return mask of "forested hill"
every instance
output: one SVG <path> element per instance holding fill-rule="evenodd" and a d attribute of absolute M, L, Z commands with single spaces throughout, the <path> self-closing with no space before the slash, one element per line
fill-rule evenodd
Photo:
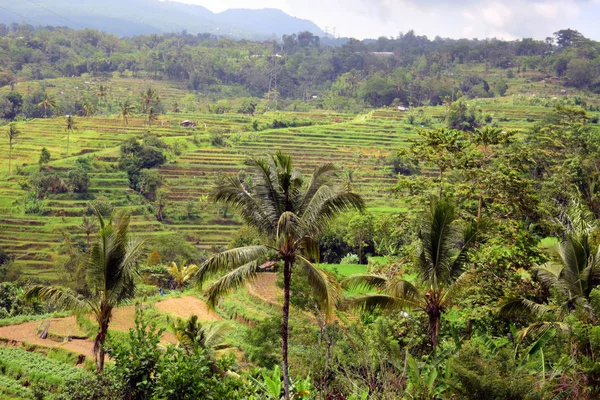
<path fill-rule="evenodd" d="M 584 37 L 579 32 L 568 29 L 559 31 L 545 41 L 525 39 L 515 41 L 431 39 L 409 32 L 393 39 L 381 38 L 375 41 L 360 41 L 352 39 L 338 47 L 324 45 L 318 36 L 306 31 L 269 41 L 236 41 L 207 34 L 177 34 L 147 35 L 123 38 L 93 30 L 71 30 L 67 28 L 35 28 L 28 25 L 0 25 L 0 86 L 12 85 L 13 90 L 20 82 L 64 77 L 68 78 L 89 75 L 97 78 L 119 76 L 177 81 L 188 90 L 214 94 L 214 100 L 235 96 L 274 99 L 275 103 L 314 100 L 321 108 L 346 112 L 360 112 L 363 107 L 441 105 L 446 99 L 469 98 L 489 98 L 505 95 L 513 79 L 519 76 L 520 84 L 541 82 L 548 95 L 557 94 L 552 85 L 560 85 L 562 90 L 600 91 L 600 44 Z M 61 107 L 63 111 L 77 113 L 82 107 L 73 104 Z M 40 108 L 36 108 L 28 117 L 39 117 Z M 504 72 L 491 75 L 493 69 Z"/>
<path fill-rule="evenodd" d="M 235 38 L 258 39 L 271 38 L 300 31 L 309 31 L 317 35 L 322 35 L 323 31 L 311 21 L 293 17 L 279 10 L 273 9 L 252 10 L 248 9 L 233 9 L 218 13 L 214 13 L 202 6 L 184 4 L 174 1 L 142 0 L 84 0 L 80 1 L 60 0 L 38 0 L 32 2 L 24 1 L 14 1 L 8 6 L 0 10 L 0 22 L 7 24 L 25 22 L 36 25 L 45 25 L 66 26 L 77 29 L 86 28 L 96 29 L 123 36 L 159 33 L 170 33 L 186 31 L 192 33 L 211 33 Z"/>

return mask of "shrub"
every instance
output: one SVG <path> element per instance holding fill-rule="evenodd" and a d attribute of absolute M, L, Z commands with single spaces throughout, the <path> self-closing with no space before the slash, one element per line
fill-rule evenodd
<path fill-rule="evenodd" d="M 359 264 L 359 259 L 358 255 L 349 253 L 344 257 L 343 257 L 339 264 Z"/>

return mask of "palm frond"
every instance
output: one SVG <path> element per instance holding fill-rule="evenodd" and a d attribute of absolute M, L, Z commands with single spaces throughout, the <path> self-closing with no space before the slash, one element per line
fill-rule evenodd
<path fill-rule="evenodd" d="M 348 306 L 352 309 L 364 312 L 372 312 L 376 310 L 389 311 L 387 312 L 402 310 L 412 306 L 412 303 L 408 303 L 395 297 L 384 294 L 369 294 L 361 296 L 352 297 L 347 300 Z"/>
<path fill-rule="evenodd" d="M 295 241 L 303 236 L 306 230 L 303 223 L 292 211 L 287 211 L 282 213 L 278 221 L 277 226 L 277 239 L 286 238 Z"/>
<path fill-rule="evenodd" d="M 350 289 L 363 289 L 367 290 L 378 289 L 382 289 L 387 286 L 389 282 L 389 278 L 382 275 L 374 274 L 358 274 L 347 278 L 342 281 L 342 287 Z"/>
<path fill-rule="evenodd" d="M 329 320 L 333 317 L 335 308 L 342 295 L 342 291 L 340 286 L 331 274 L 317 267 L 304 257 L 298 256 L 302 261 L 300 265 L 307 276 L 311 291 L 311 293 Z"/>
<path fill-rule="evenodd" d="M 279 185 L 276 166 L 272 163 L 265 159 L 250 159 L 246 161 L 246 165 L 252 168 L 253 172 L 252 176 L 255 184 L 255 191 L 260 201 L 262 207 L 266 214 L 277 217 L 285 210 L 283 205 L 285 201 L 282 194 L 278 189 Z"/>
<path fill-rule="evenodd" d="M 471 270 L 465 271 L 452 283 L 444 290 L 442 297 L 442 303 L 447 307 L 451 306 L 458 294 L 462 292 L 471 282 L 470 278 L 474 277 L 472 268 Z"/>
<path fill-rule="evenodd" d="M 240 215 L 246 224 L 256 228 L 263 235 L 270 236 L 275 234 L 277 214 L 273 208 L 266 208 L 249 194 L 237 177 L 231 176 L 227 176 L 220 181 L 210 195 L 213 200 L 217 202 L 221 202 L 232 206 Z"/>
<path fill-rule="evenodd" d="M 270 250 L 267 246 L 259 245 L 231 249 L 214 255 L 202 264 L 197 275 L 199 284 L 201 284 L 210 276 L 229 270 L 243 266 L 266 257 L 269 254 Z"/>
<path fill-rule="evenodd" d="M 387 281 L 387 283 L 384 288 L 385 293 L 397 298 L 405 301 L 416 302 L 416 300 L 420 295 L 419 290 L 411 283 L 403 279 L 393 278 Z"/>
<path fill-rule="evenodd" d="M 545 314 L 551 310 L 547 305 L 540 304 L 528 299 L 520 297 L 512 297 L 510 298 L 505 298 L 501 300 L 498 312 L 501 315 L 509 316 L 514 315 L 521 315 L 525 313 L 529 313 L 538 318 L 541 318 Z"/>
<path fill-rule="evenodd" d="M 90 311 L 89 303 L 78 298 L 74 294 L 59 288 L 50 287 L 48 286 L 37 285 L 28 289 L 25 294 L 26 301 L 42 300 L 60 309 L 74 311 L 78 313 L 82 313 Z"/>
<path fill-rule="evenodd" d="M 542 334 L 549 329 L 554 328 L 563 332 L 566 332 L 570 329 L 569 325 L 561 322 L 537 322 L 524 328 L 518 332 L 516 339 L 521 342 L 527 337 L 538 334 Z"/>
<path fill-rule="evenodd" d="M 331 163 L 327 163 L 320 166 L 315 169 L 309 181 L 301 203 L 299 209 L 301 215 L 312 200 L 314 196 L 321 187 L 325 186 L 329 186 L 330 183 L 335 176 L 338 169 Z"/>
<path fill-rule="evenodd" d="M 207 303 L 210 308 L 214 309 L 221 297 L 240 287 L 246 283 L 255 279 L 259 270 L 259 263 L 256 261 L 252 261 L 239 267 L 223 276 L 209 286 L 204 293 L 207 298 Z"/>
<path fill-rule="evenodd" d="M 423 280 L 436 287 L 441 284 L 450 283 L 452 276 L 451 269 L 453 264 L 452 253 L 452 245 L 451 240 L 453 232 L 451 225 L 455 218 L 455 208 L 449 201 L 432 199 L 430 213 L 424 226 L 421 230 L 419 234 L 421 245 L 418 257 L 418 265 L 420 269 L 420 274 Z"/>
<path fill-rule="evenodd" d="M 223 343 L 223 341 L 234 329 L 234 328 L 229 321 L 223 321 L 212 324 L 204 329 L 204 334 L 205 346 L 216 350 L 228 348 L 231 346 Z"/>
<path fill-rule="evenodd" d="M 479 221 L 470 221 L 467 225 L 463 232 L 462 239 L 462 244 L 458 254 L 455 258 L 451 266 L 450 271 L 451 278 L 455 278 L 462 273 L 463 268 L 468 261 L 469 250 L 477 243 L 477 239 L 480 233 Z"/>
<path fill-rule="evenodd" d="M 365 210 L 365 203 L 361 196 L 355 193 L 347 192 L 338 192 L 327 186 L 322 186 L 317 192 L 304 210 L 301 217 L 307 227 L 310 227 L 313 233 L 318 233 L 337 216 L 342 213 L 350 211 L 357 211 L 361 212 Z"/>

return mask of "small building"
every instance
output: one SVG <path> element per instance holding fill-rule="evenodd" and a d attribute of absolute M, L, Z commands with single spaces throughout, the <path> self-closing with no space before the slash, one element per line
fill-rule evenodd
<path fill-rule="evenodd" d="M 195 128 L 197 125 L 197 123 L 189 120 L 185 120 L 181 122 L 181 126 L 183 127 L 190 128 Z"/>
<path fill-rule="evenodd" d="M 277 262 L 273 261 L 269 261 L 259 266 L 260 273 L 261 272 L 277 272 L 278 268 L 278 266 Z"/>

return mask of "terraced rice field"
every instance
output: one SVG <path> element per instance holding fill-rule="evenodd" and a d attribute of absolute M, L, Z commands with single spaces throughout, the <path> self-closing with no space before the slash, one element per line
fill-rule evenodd
<path fill-rule="evenodd" d="M 199 248 L 211 250 L 225 247 L 240 224 L 231 213 L 200 201 L 211 189 L 216 179 L 223 174 L 236 174 L 244 168 L 243 162 L 248 157 L 261 157 L 281 150 L 293 155 L 296 166 L 306 173 L 323 162 L 332 162 L 344 171 L 351 171 L 355 188 L 366 200 L 369 207 L 375 210 L 400 211 L 400 204 L 391 196 L 389 188 L 397 181 L 386 160 L 389 155 L 410 144 L 420 126 L 410 125 L 405 119 L 406 113 L 387 110 L 378 110 L 362 116 L 340 114 L 324 111 L 305 113 L 270 113 L 254 116 L 234 114 L 216 115 L 180 113 L 163 115 L 150 129 L 152 134 L 161 137 L 169 146 L 179 148 L 179 156 L 172 155 L 160 171 L 168 197 L 166 221 L 158 222 L 140 195 L 128 188 L 127 175 L 116 168 L 120 143 L 130 137 L 140 138 L 149 131 L 141 117 L 132 117 L 127 125 L 116 117 L 77 118 L 77 130 L 71 135 L 69 159 L 65 159 L 66 137 L 64 118 L 38 119 L 17 125 L 22 133 L 17 140 L 13 152 L 13 175 L 8 177 L 8 140 L 0 141 L 0 246 L 16 256 L 16 266 L 24 275 L 42 280 L 55 280 L 58 247 L 62 241 L 60 230 L 67 230 L 77 239 L 84 240 L 84 234 L 77 229 L 88 206 L 88 200 L 67 195 L 55 195 L 46 201 L 46 215 L 24 215 L 23 202 L 27 190 L 23 185 L 27 174 L 35 171 L 41 148 L 46 147 L 52 155 L 50 167 L 57 171 L 67 171 L 81 155 L 90 157 L 93 165 L 90 192 L 93 198 L 107 200 L 117 208 L 130 210 L 133 216 L 132 228 L 135 233 L 146 238 L 175 233 Z M 507 102 L 477 101 L 483 111 L 501 120 L 500 127 L 523 131 L 551 109 L 542 107 L 516 107 Z M 310 126 L 254 131 L 251 123 L 256 119 L 261 125 L 277 120 L 312 121 Z M 432 118 L 437 127 L 445 114 L 445 107 L 428 107 L 422 112 Z M 175 215 L 190 204 L 200 209 L 200 218 L 180 218 Z M 223 135 L 226 145 L 221 147 L 211 146 L 211 134 Z M 181 128 L 180 122 L 187 119 L 197 122 L 197 129 Z"/>

